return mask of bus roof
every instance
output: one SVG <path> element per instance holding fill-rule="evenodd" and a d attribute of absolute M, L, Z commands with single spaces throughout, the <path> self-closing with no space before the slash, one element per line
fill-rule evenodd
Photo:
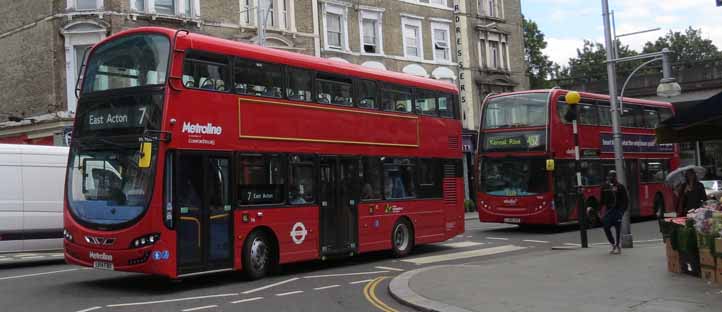
<path fill-rule="evenodd" d="M 650 106 L 673 108 L 672 104 L 668 102 L 655 101 L 635 98 L 623 97 L 623 103 L 638 104 Z M 555 92 L 560 95 L 561 95 L 574 90 L 558 89 L 537 89 L 535 90 L 529 90 L 512 92 L 497 94 L 489 97 L 490 99 L 496 97 L 513 95 L 515 94 L 551 92 Z M 600 100 L 609 100 L 609 96 L 606 94 L 601 94 L 588 92 L 578 91 L 582 98 Z"/>
<path fill-rule="evenodd" d="M 354 77 L 377 80 L 409 86 L 419 87 L 458 94 L 458 89 L 454 84 L 447 82 L 396 72 L 370 68 L 354 64 L 271 48 L 194 33 L 185 34 L 181 32 L 177 37 L 186 40 L 190 40 L 189 48 L 203 50 L 209 52 L 244 57 L 260 61 L 277 63 L 343 75 L 349 75 Z M 120 36 L 138 33 L 161 33 L 172 39 L 178 30 L 161 27 L 139 27 L 116 33 L 97 44 L 96 47 L 107 41 L 112 40 Z"/>

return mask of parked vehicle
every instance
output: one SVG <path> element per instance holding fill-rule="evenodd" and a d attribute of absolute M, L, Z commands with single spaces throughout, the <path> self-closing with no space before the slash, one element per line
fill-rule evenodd
<path fill-rule="evenodd" d="M 702 184 L 704 185 L 706 194 L 708 198 L 713 198 L 719 200 L 722 196 L 722 180 L 701 180 Z"/>
<path fill-rule="evenodd" d="M 0 203 L 0 253 L 24 251 L 55 250 L 62 250 L 62 228 L 63 194 L 65 174 L 67 164 L 68 148 L 64 147 L 27 145 L 0 144 Z"/>

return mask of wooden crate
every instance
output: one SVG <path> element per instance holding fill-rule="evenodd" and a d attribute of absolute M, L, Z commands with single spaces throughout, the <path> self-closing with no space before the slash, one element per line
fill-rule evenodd
<path fill-rule="evenodd" d="M 716 259 L 714 255 L 712 253 L 711 249 L 704 248 L 700 248 L 699 251 L 699 256 L 700 264 L 701 266 L 705 266 L 709 268 L 715 268 L 716 266 Z"/>
<path fill-rule="evenodd" d="M 676 273 L 681 273 L 681 270 L 679 254 L 677 251 L 672 249 L 671 243 L 669 239 L 665 240 L 666 247 L 666 251 L 667 267 L 669 272 Z"/>
<path fill-rule="evenodd" d="M 701 278 L 706 281 L 714 283 L 717 281 L 717 271 L 715 267 L 702 266 L 701 269 Z"/>

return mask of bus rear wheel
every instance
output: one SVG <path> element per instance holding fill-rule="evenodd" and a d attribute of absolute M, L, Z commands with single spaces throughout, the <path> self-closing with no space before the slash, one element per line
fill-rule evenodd
<path fill-rule="evenodd" d="M 270 272 L 274 253 L 273 246 L 270 242 L 269 238 L 262 231 L 253 231 L 247 238 L 244 244 L 242 255 L 243 269 L 247 278 L 254 280 L 264 277 Z"/>
<path fill-rule="evenodd" d="M 391 238 L 393 256 L 398 257 L 403 257 L 409 254 L 413 248 L 414 242 L 414 235 L 413 230 L 409 222 L 405 218 L 401 218 L 394 225 Z"/>

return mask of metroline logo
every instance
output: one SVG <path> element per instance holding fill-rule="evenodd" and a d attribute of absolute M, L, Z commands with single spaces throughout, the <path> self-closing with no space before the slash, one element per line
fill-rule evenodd
<path fill-rule="evenodd" d="M 204 134 L 221 135 L 222 131 L 222 127 L 219 126 L 215 126 L 210 122 L 204 125 L 196 123 L 184 122 L 182 130 L 183 133 L 196 134 Z"/>

